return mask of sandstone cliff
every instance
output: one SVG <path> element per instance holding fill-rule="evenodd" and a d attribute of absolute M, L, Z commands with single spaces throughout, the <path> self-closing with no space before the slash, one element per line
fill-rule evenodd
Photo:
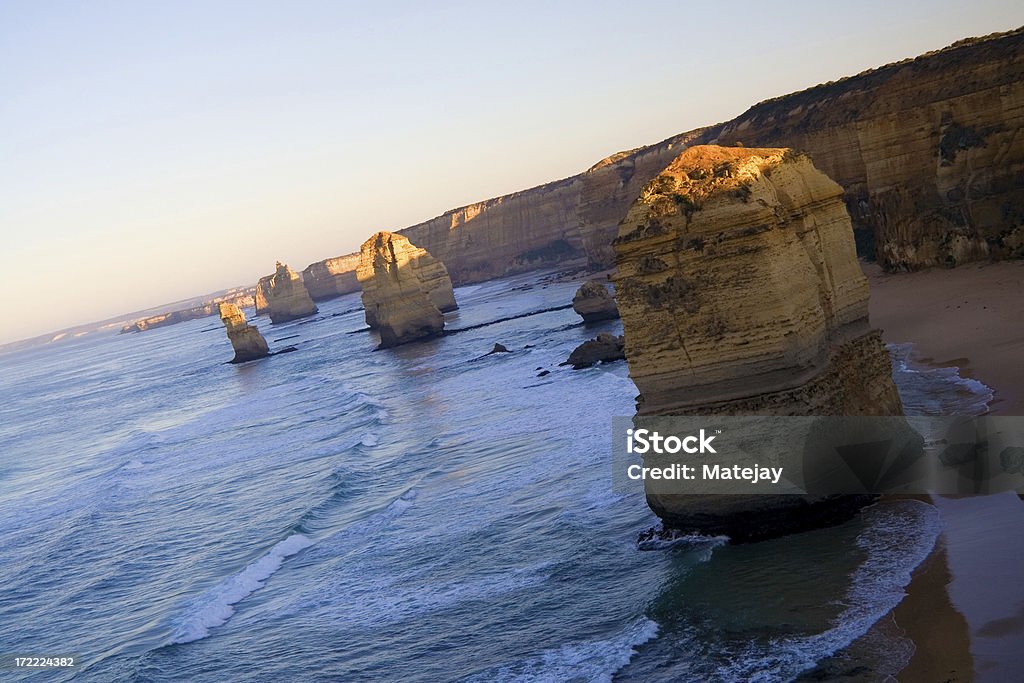
<path fill-rule="evenodd" d="M 958 42 L 949 48 L 757 105 L 733 121 L 676 135 L 659 143 L 612 155 L 577 176 L 456 209 L 400 232 L 445 263 L 455 284 L 479 281 L 586 256 L 591 266 L 604 269 L 615 261 L 611 245 L 619 223 L 643 187 L 686 146 L 710 143 L 789 147 L 808 152 L 816 165 L 844 187 L 846 203 L 865 254 L 874 253 L 889 270 L 958 264 L 972 259 L 1024 257 L 1024 135 L 1019 133 L 1024 115 L 1024 30 Z M 331 275 L 337 292 L 355 291 L 345 269 L 355 268 L 355 255 L 338 258 Z"/>
<path fill-rule="evenodd" d="M 120 331 L 121 334 L 136 332 L 141 332 L 214 315 L 218 309 L 218 304 L 225 302 L 234 304 L 240 307 L 252 305 L 253 301 L 252 288 L 247 289 L 231 290 L 223 296 L 217 296 L 202 304 L 176 310 L 160 313 L 136 320 L 123 326 Z"/>
<path fill-rule="evenodd" d="M 877 332 L 868 325 L 868 287 L 856 258 L 851 223 L 843 203 L 841 187 L 815 168 L 808 157 L 785 150 L 695 146 L 682 153 L 646 187 L 622 223 L 615 244 L 618 259 L 617 298 L 626 336 L 625 352 L 632 378 L 639 390 L 638 415 L 758 414 L 763 415 L 901 415 L 903 409 L 892 379 L 890 361 Z M 688 496 L 648 494 L 649 503 L 668 525 L 717 533 L 749 533 L 749 529 L 728 526 L 752 512 L 770 517 L 805 513 L 808 501 L 800 497 L 730 497 L 727 515 L 710 523 L 706 502 Z M 826 501 L 811 501 L 825 517 L 838 510 Z M 787 525 L 775 519 L 776 532 Z"/>
<path fill-rule="evenodd" d="M 311 299 L 299 275 L 288 266 L 277 262 L 275 273 L 267 280 L 262 289 L 267 303 L 267 310 L 272 323 L 282 323 L 315 314 L 318 310 Z M 257 294 L 262 288 L 257 285 Z M 265 282 L 261 279 L 261 285 Z"/>
<path fill-rule="evenodd" d="M 379 330 L 382 349 L 441 334 L 445 325 L 443 314 L 432 300 L 416 266 L 421 250 L 411 245 L 405 237 L 386 232 L 379 232 L 363 243 L 357 277 L 363 289 L 362 297 L 368 325 Z M 431 279 L 431 285 L 437 286 L 437 276 Z M 437 275 L 434 267 L 431 275 Z"/>
<path fill-rule="evenodd" d="M 1021 258 L 1024 250 L 1024 29 L 985 38 L 961 41 L 949 48 L 760 104 L 723 126 L 718 135 L 718 143 L 792 147 L 809 153 L 817 167 L 842 185 L 855 228 L 889 270 L 956 264 L 986 258 Z"/>
<path fill-rule="evenodd" d="M 235 353 L 232 363 L 239 363 L 257 359 L 269 355 L 269 348 L 267 342 L 257 329 L 247 323 L 244 313 L 235 304 L 221 303 L 219 307 L 219 313 L 226 330 L 227 336 L 231 343 Z"/>
<path fill-rule="evenodd" d="M 302 280 L 313 301 L 322 301 L 359 290 L 359 284 L 355 274 L 360 258 L 359 254 L 350 254 L 310 264 L 302 273 Z"/>
<path fill-rule="evenodd" d="M 258 316 L 266 314 L 269 310 L 268 298 L 268 294 L 274 274 L 261 277 L 258 281 L 255 289 L 254 298 L 255 314 Z"/>

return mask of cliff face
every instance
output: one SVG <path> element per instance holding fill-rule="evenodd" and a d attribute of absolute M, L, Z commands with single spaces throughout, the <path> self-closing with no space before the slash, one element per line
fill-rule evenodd
<path fill-rule="evenodd" d="M 363 289 L 362 298 L 368 324 L 380 331 L 382 349 L 441 334 L 444 327 L 444 316 L 432 300 L 415 263 L 422 255 L 405 237 L 386 232 L 378 232 L 363 244 L 357 276 Z M 436 288 L 438 279 L 434 277 L 430 283 Z"/>
<path fill-rule="evenodd" d="M 235 353 L 232 363 L 239 363 L 257 359 L 269 355 L 269 348 L 267 342 L 255 327 L 248 325 L 244 314 L 236 305 L 222 302 L 219 306 L 219 313 L 226 330 L 227 336 L 231 343 Z"/>
<path fill-rule="evenodd" d="M 808 157 L 782 150 L 696 146 L 683 152 L 645 188 L 622 224 L 615 245 L 618 256 L 617 299 L 626 334 L 631 375 L 641 393 L 639 414 L 685 414 L 714 408 L 715 412 L 823 415 L 901 414 L 902 409 L 892 381 L 887 355 L 867 321 L 868 286 L 856 259 L 850 222 L 842 202 L 842 189 L 812 165 Z M 856 383 L 842 383 L 846 357 L 869 361 L 881 371 Z"/>
<path fill-rule="evenodd" d="M 400 232 L 446 263 L 455 284 L 480 281 L 584 256 L 597 269 L 614 263 L 613 241 L 619 223 L 644 186 L 688 145 L 707 144 L 789 147 L 809 153 L 816 165 L 844 188 L 847 207 L 865 252 L 873 252 L 888 269 L 910 269 L 979 259 L 1024 257 L 1024 134 L 1019 133 L 1024 119 L 1024 30 L 962 42 L 934 53 L 756 105 L 731 122 L 680 134 L 656 144 L 610 156 L 580 175 L 454 210 Z M 338 291 L 351 291 L 351 279 L 342 277 L 344 269 L 356 267 L 354 254 L 334 267 Z"/>
<path fill-rule="evenodd" d="M 277 262 L 275 274 L 270 277 L 263 288 L 267 304 L 267 310 L 272 323 L 282 323 L 315 314 L 317 310 L 298 274 L 286 265 Z M 262 289 L 258 284 L 257 293 Z"/>
<path fill-rule="evenodd" d="M 359 284 L 355 274 L 359 263 L 359 254 L 350 254 L 310 264 L 302 273 L 302 279 L 311 298 L 315 301 L 322 301 L 359 290 Z"/>
<path fill-rule="evenodd" d="M 631 376 L 639 390 L 638 415 L 902 415 L 902 406 L 892 379 L 890 361 L 877 332 L 868 325 L 868 287 L 856 258 L 851 224 L 842 200 L 842 188 L 814 167 L 808 157 L 785 150 L 698 146 L 687 149 L 645 188 L 623 222 L 615 246 L 618 259 L 617 298 L 626 336 L 625 352 Z M 691 496 L 648 491 L 648 503 L 668 526 L 748 540 L 843 520 L 871 498 L 780 496 Z"/>
<path fill-rule="evenodd" d="M 140 319 L 123 326 L 120 331 L 121 334 L 146 331 L 213 315 L 218 311 L 218 306 L 222 301 L 241 307 L 252 305 L 253 301 L 252 290 L 250 290 L 214 298 L 207 303 L 200 305 L 159 314 Z"/>
<path fill-rule="evenodd" d="M 967 40 L 940 51 L 760 104 L 721 128 L 717 143 L 792 147 L 809 153 L 816 166 L 844 187 L 846 203 L 857 230 L 874 249 L 879 261 L 888 269 L 911 269 L 939 265 L 953 265 L 985 258 L 1018 258 L 1024 256 L 1024 89 L 1024 33 L 1020 30 L 986 39 Z"/>

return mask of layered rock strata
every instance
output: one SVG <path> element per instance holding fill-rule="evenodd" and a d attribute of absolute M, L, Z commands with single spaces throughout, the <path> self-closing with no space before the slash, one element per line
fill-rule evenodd
<path fill-rule="evenodd" d="M 268 294 L 274 274 L 261 277 L 258 281 L 255 290 L 254 296 L 255 316 L 265 315 L 269 311 Z"/>
<path fill-rule="evenodd" d="M 586 256 L 593 268 L 612 266 L 617 226 L 643 187 L 687 146 L 714 142 L 725 145 L 791 147 L 808 152 L 817 166 L 842 185 L 846 204 L 866 254 L 873 253 L 888 270 L 958 264 L 975 259 L 1024 257 L 1024 43 L 1024 29 L 960 42 L 947 48 L 756 105 L 733 121 L 684 133 L 646 147 L 613 154 L 577 176 L 456 209 L 400 232 L 445 263 L 455 284 L 480 281 Z M 355 268 L 354 256 L 339 267 Z"/>
<path fill-rule="evenodd" d="M 308 293 L 299 275 L 285 264 L 277 262 L 275 273 L 264 282 L 263 278 L 257 286 L 257 296 L 262 289 L 266 302 L 266 309 L 273 324 L 286 322 L 315 314 L 318 310 Z"/>
<path fill-rule="evenodd" d="M 235 353 L 232 363 L 239 363 L 258 359 L 269 355 L 269 348 L 266 341 L 257 328 L 248 324 L 244 314 L 236 305 L 222 302 L 219 306 L 219 313 L 227 334 Z"/>
<path fill-rule="evenodd" d="M 359 254 L 351 254 L 329 259 L 311 264 L 302 272 L 302 280 L 313 301 L 320 301 L 329 299 L 359 290 L 359 284 L 356 275 L 356 271 L 360 258 Z"/>
<path fill-rule="evenodd" d="M 902 406 L 893 381 L 888 355 L 868 321 L 868 287 L 856 258 L 851 224 L 842 199 L 842 188 L 814 167 L 809 157 L 786 150 L 695 146 L 682 153 L 645 188 L 622 223 L 615 244 L 618 260 L 615 288 L 626 337 L 625 356 L 638 391 L 637 415 L 902 415 Z M 649 504 L 670 527 L 740 535 L 750 531 L 739 521 L 760 515 L 772 519 L 775 531 L 793 523 L 836 521 L 862 504 L 791 496 L 731 496 L 709 502 L 698 496 L 648 495 Z M 722 515 L 708 514 L 708 505 Z"/>
<path fill-rule="evenodd" d="M 986 38 L 964 40 L 945 49 L 760 104 L 723 126 L 717 134 L 718 143 L 792 147 L 809 153 L 817 167 L 844 187 L 845 201 L 859 235 L 888 270 L 957 265 L 978 259 L 1024 258 L 1024 32 L 1019 30 Z"/>
<path fill-rule="evenodd" d="M 365 255 L 368 244 L 373 244 L 374 249 L 378 248 L 387 250 L 387 260 L 410 270 L 411 274 L 419 281 L 420 287 L 437 309 L 443 313 L 458 309 L 454 294 L 452 283 L 444 264 L 429 254 L 426 250 L 416 247 L 404 236 L 383 231 L 377 233 L 362 246 L 360 269 L 357 278 L 362 288 L 362 298 L 366 323 L 372 329 L 378 328 L 377 307 L 379 293 L 376 280 L 372 277 L 370 263 Z"/>
<path fill-rule="evenodd" d="M 378 232 L 361 246 L 361 258 L 357 276 L 363 289 L 362 298 L 368 324 L 380 331 L 382 349 L 442 334 L 444 327 L 444 316 L 432 299 L 425 286 L 415 262 L 420 255 L 418 249 L 412 246 L 405 237 L 386 232 Z"/>
<path fill-rule="evenodd" d="M 615 319 L 620 316 L 614 299 L 606 286 L 599 281 L 591 280 L 584 283 L 577 291 L 572 301 L 573 309 L 586 323 Z"/>

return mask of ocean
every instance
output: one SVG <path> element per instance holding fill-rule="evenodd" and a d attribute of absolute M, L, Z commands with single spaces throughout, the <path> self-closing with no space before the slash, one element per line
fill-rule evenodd
<path fill-rule="evenodd" d="M 578 283 L 535 273 L 456 289 L 460 310 L 447 316 L 448 330 L 483 325 L 431 341 L 375 352 L 376 336 L 365 331 L 357 294 L 322 303 L 316 317 L 272 327 L 264 317 L 255 320 L 274 349 L 294 344 L 297 351 L 242 365 L 227 364 L 233 353 L 217 318 L 208 318 L 141 333 L 92 335 L 0 356 L 0 656 L 75 655 L 74 669 L 0 672 L 0 680 L 91 681 L 789 681 L 857 640 L 899 601 L 912 571 L 930 552 L 941 527 L 933 507 L 912 500 L 877 504 L 843 526 L 745 546 L 697 536 L 658 550 L 640 550 L 636 537 L 657 523 L 641 495 L 613 493 L 610 468 L 611 416 L 633 414 L 636 391 L 623 362 L 577 371 L 559 365 L 577 344 L 601 331 L 622 332 L 618 320 L 584 328 L 570 309 L 482 324 L 568 304 Z M 891 347 L 896 379 L 909 413 L 980 414 L 991 397 L 990 389 L 949 369 L 916 368 L 906 345 Z M 880 672 L 907 654 L 894 637 L 872 652 Z M 485 355 L 499 341 L 512 352 Z"/>

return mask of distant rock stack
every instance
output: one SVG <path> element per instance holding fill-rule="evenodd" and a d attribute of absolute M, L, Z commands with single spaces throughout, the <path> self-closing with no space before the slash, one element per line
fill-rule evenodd
<path fill-rule="evenodd" d="M 626 337 L 625 353 L 632 378 L 640 392 L 637 415 L 903 415 L 888 355 L 868 320 L 868 286 L 856 258 L 851 223 L 842 200 L 842 188 L 814 167 L 809 158 L 787 150 L 698 146 L 687 149 L 647 185 L 623 221 L 615 245 L 617 256 L 616 292 Z M 730 527 L 730 519 L 775 518 L 775 533 L 791 524 L 805 527 L 814 523 L 815 509 L 822 519 L 837 520 L 836 509 L 816 508 L 802 496 L 731 496 L 728 518 L 710 524 L 716 504 L 694 502 L 698 497 L 648 494 L 648 503 L 668 526 L 715 533 L 750 532 Z"/>
<path fill-rule="evenodd" d="M 268 275 L 260 278 L 257 284 L 254 295 L 255 315 L 259 316 L 267 313 L 269 309 L 267 294 L 270 288 L 271 281 L 275 275 Z"/>
<path fill-rule="evenodd" d="M 357 276 L 363 290 L 362 297 L 368 325 L 380 331 L 382 349 L 416 340 L 435 336 L 444 331 L 444 317 L 435 300 L 455 302 L 446 272 L 441 276 L 437 267 L 444 268 L 435 258 L 420 268 L 417 264 L 426 252 L 415 247 L 403 236 L 387 232 L 379 232 L 362 244 Z M 423 279 L 424 272 L 429 273 L 429 290 Z M 448 293 L 436 291 L 443 288 L 446 280 Z"/>
<path fill-rule="evenodd" d="M 235 353 L 232 363 L 240 363 L 264 357 L 269 355 L 269 348 L 266 341 L 257 328 L 248 324 L 244 314 L 238 306 L 232 303 L 220 303 L 219 308 L 219 313 Z"/>
<path fill-rule="evenodd" d="M 619 313 L 614 299 L 604 284 L 596 280 L 590 280 L 582 285 L 575 294 L 572 303 L 574 311 L 583 318 L 585 323 L 595 322 L 619 318 Z"/>
<path fill-rule="evenodd" d="M 285 264 L 277 262 L 276 271 L 269 279 L 265 278 L 261 279 L 257 287 L 257 300 L 262 290 L 267 305 L 267 309 L 272 323 L 281 323 L 312 315 L 318 311 L 301 280 L 298 274 Z"/>

